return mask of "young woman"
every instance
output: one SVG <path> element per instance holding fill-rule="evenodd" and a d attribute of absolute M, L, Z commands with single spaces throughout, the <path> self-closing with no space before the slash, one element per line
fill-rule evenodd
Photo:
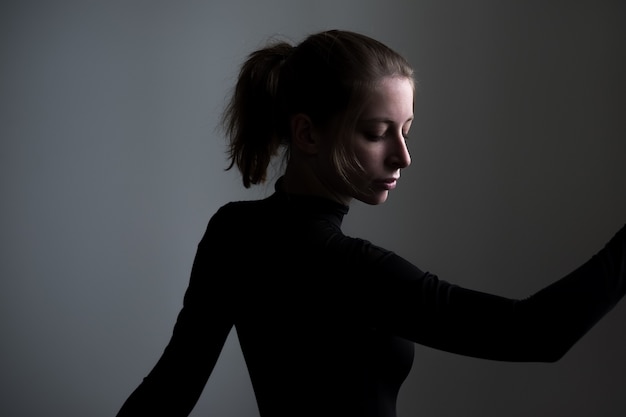
<path fill-rule="evenodd" d="M 395 417 L 397 393 L 412 365 L 414 343 L 474 357 L 508 361 L 556 361 L 619 301 L 626 290 L 626 232 L 622 228 L 599 253 L 568 275 L 521 301 L 458 287 L 418 268 L 394 253 L 365 240 L 344 236 L 340 226 L 353 198 L 373 205 L 383 203 L 411 161 L 405 140 L 413 119 L 414 73 L 404 58 L 378 41 L 354 32 L 332 30 L 311 35 L 296 47 L 280 41 L 252 53 L 242 67 L 234 93 L 223 120 L 230 142 L 230 167 L 240 168 L 245 188 L 265 181 L 269 162 L 284 148 L 286 167 L 271 196 L 261 200 L 227 203 L 214 214 L 198 247 L 185 299 L 170 341 L 158 363 L 124 404 L 117 417 L 157 415 L 186 416 L 192 410 L 215 364 L 232 326 L 236 329 L 262 417 L 325 416 Z"/>

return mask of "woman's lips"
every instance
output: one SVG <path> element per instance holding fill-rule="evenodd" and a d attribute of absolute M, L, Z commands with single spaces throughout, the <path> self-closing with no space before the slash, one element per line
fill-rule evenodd
<path fill-rule="evenodd" d="M 379 187 L 386 190 L 391 190 L 395 188 L 397 184 L 397 179 L 393 178 L 388 178 L 390 179 L 387 179 L 375 181 L 375 184 Z"/>

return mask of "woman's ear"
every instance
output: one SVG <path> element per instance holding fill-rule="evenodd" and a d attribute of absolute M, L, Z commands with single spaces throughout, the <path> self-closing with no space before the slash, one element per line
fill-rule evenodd
<path fill-rule="evenodd" d="M 299 113 L 292 116 L 291 123 L 292 145 L 294 145 L 301 151 L 309 155 L 317 154 L 319 144 L 317 141 L 313 131 L 313 124 L 309 116 L 303 113 Z"/>

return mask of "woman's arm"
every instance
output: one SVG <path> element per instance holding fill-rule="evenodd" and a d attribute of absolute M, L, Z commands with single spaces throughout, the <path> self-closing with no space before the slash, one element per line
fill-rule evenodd
<path fill-rule="evenodd" d="M 394 254 L 383 265 L 387 279 L 383 278 L 375 296 L 377 301 L 372 304 L 381 306 L 377 314 L 380 324 L 401 336 L 427 346 L 464 355 L 496 360 L 553 362 L 559 359 L 624 296 L 626 289 L 626 227 L 623 227 L 596 255 L 561 279 L 522 301 L 466 289 L 438 279 L 435 275 L 422 272 Z"/>
<path fill-rule="evenodd" d="M 221 351 L 234 322 L 228 298 L 233 296 L 228 279 L 223 273 L 218 264 L 224 260 L 220 253 L 220 242 L 217 222 L 212 220 L 203 239 L 200 243 L 194 261 L 189 285 L 185 294 L 183 307 L 179 314 L 170 340 L 161 357 L 148 375 L 124 403 L 116 417 L 143 417 L 152 415 L 187 416 L 193 409 L 217 361 Z"/>

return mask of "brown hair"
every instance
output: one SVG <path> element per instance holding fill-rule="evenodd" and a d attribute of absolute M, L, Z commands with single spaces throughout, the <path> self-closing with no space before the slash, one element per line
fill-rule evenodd
<path fill-rule="evenodd" d="M 348 31 L 330 30 L 308 36 L 303 42 L 295 47 L 284 41 L 276 41 L 250 54 L 243 64 L 232 96 L 224 112 L 222 122 L 229 141 L 229 170 L 236 164 L 242 175 L 245 188 L 265 181 L 268 166 L 273 156 L 277 154 L 281 145 L 290 143 L 290 118 L 299 112 L 308 115 L 316 126 L 333 130 L 338 139 L 333 145 L 333 162 L 338 172 L 347 180 L 348 173 L 359 167 L 351 150 L 351 135 L 368 96 L 378 81 L 384 77 L 397 76 L 408 78 L 413 82 L 413 70 L 404 57 L 382 43 L 364 35 Z"/>

